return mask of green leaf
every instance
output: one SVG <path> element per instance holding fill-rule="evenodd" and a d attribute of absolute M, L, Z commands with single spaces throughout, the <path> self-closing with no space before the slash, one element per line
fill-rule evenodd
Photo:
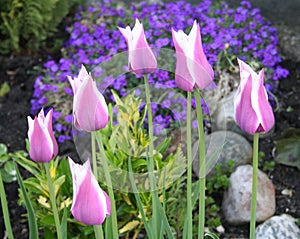
<path fill-rule="evenodd" d="M 8 92 L 9 94 L 10 88 L 10 87 L 8 83 L 6 82 L 5 82 L 1 84 L 0 87 L 0 97 L 1 97 L 5 96 Z"/>
<path fill-rule="evenodd" d="M 16 170 L 17 174 L 18 182 L 22 192 L 24 199 L 28 215 L 29 231 L 29 239 L 38 239 L 38 230 L 37 223 L 34 210 L 24 185 L 21 176 L 17 167 L 17 165 L 15 165 Z"/>
<path fill-rule="evenodd" d="M 41 218 L 40 223 L 45 224 L 43 225 L 51 226 L 55 225 L 55 223 L 53 215 L 48 215 L 44 216 Z"/>
<path fill-rule="evenodd" d="M 300 142 L 300 130 L 295 128 L 288 128 L 288 129 L 284 131 L 280 139 L 276 140 L 275 143 L 276 154 L 275 159 L 278 163 L 285 164 L 285 165 L 297 167 L 299 170 L 300 168 L 300 146 L 299 148 Z"/>
<path fill-rule="evenodd" d="M 173 138 L 169 137 L 167 138 L 161 143 L 156 147 L 156 151 L 160 152 L 161 154 L 165 153 L 169 146 L 172 140 L 172 139 Z"/>
<path fill-rule="evenodd" d="M 7 154 L 7 149 L 6 145 L 2 144 L 0 144 L 0 157 Z"/>
<path fill-rule="evenodd" d="M 205 233 L 204 236 L 206 239 L 208 237 L 212 239 L 219 239 L 219 238 L 216 234 L 208 232 L 209 233 Z"/>
<path fill-rule="evenodd" d="M 0 198 L 2 209 L 5 226 L 8 235 L 8 239 L 12 239 L 14 238 L 11 226 L 10 218 L 9 213 L 8 207 L 5 190 L 4 187 L 1 174 L 1 170 L 0 172 Z"/>
<path fill-rule="evenodd" d="M 61 223 L 61 227 L 62 235 L 63 239 L 67 239 L 68 232 L 67 227 L 67 221 L 68 215 L 66 207 L 64 207 L 62 219 Z"/>

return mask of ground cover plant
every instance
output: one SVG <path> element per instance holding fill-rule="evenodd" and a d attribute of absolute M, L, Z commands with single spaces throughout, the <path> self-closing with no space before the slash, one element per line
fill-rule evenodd
<path fill-rule="evenodd" d="M 278 79 L 286 77 L 289 72 L 280 66 L 281 59 L 277 47 L 278 42 L 276 34 L 276 29 L 263 19 L 258 9 L 252 9 L 250 3 L 243 1 L 237 9 L 229 8 L 225 2 L 212 5 L 210 1 L 206 0 L 195 6 L 185 2 L 150 4 L 144 2 L 127 7 L 112 2 L 104 3 L 96 3 L 80 11 L 76 16 L 75 23 L 66 30 L 71 34 L 69 40 L 65 42 L 62 51 L 63 57 L 56 61 L 50 58 L 44 65 L 43 73 L 36 79 L 33 97 L 31 101 L 32 105 L 31 114 L 37 113 L 41 107 L 55 107 L 56 111 L 54 114 L 55 124 L 54 128 L 59 132 L 58 141 L 70 140 L 70 128 L 69 124 L 72 120 L 70 103 L 72 92 L 65 76 L 71 73 L 75 75 L 81 64 L 88 64 L 95 78 L 102 81 L 102 89 L 106 88 L 107 84 L 114 82 L 111 86 L 120 96 L 124 96 L 126 92 L 140 84 L 140 80 L 131 77 L 127 75 L 122 75 L 115 79 L 106 72 L 102 75 L 104 70 L 99 67 L 101 63 L 110 59 L 114 55 L 127 50 L 125 41 L 117 28 L 128 24 L 137 17 L 145 24 L 145 33 L 151 48 L 174 48 L 171 39 L 171 28 L 178 29 L 186 29 L 195 18 L 200 22 L 204 50 L 210 63 L 216 71 L 215 82 L 220 82 L 223 72 L 232 73 L 237 71 L 236 55 L 249 62 L 257 69 L 265 67 L 266 86 L 271 98 L 276 91 Z M 166 97 L 158 108 L 154 110 L 154 123 L 160 124 L 164 122 L 163 127 L 168 128 L 171 124 L 173 118 L 166 114 L 160 114 L 161 107 L 167 108 L 174 103 L 181 104 L 181 109 L 173 111 L 175 120 L 186 120 L 180 115 L 181 110 L 186 108 L 185 99 L 174 99 Z M 150 84 L 153 84 L 156 89 L 168 89 L 176 87 L 172 73 L 158 69 L 149 79 Z M 234 88 L 235 82 L 230 82 L 222 88 L 222 96 Z M 112 95 L 108 93 L 107 99 L 113 100 Z M 276 109 L 276 99 L 273 99 L 273 105 Z"/>

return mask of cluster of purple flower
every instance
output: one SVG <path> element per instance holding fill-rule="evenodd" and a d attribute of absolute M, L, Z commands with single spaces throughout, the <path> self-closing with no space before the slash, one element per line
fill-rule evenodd
<path fill-rule="evenodd" d="M 81 8 L 75 18 L 74 24 L 66 30 L 70 33 L 70 38 L 64 43 L 63 56 L 58 62 L 51 59 L 44 64 L 45 74 L 36 78 L 34 93 L 31 101 L 32 107 L 32 114 L 36 114 L 42 107 L 52 106 L 63 113 L 53 112 L 55 130 L 61 134 L 58 139 L 59 142 L 70 139 L 70 128 L 66 122 L 71 122 L 71 99 L 72 91 L 67 80 L 67 75 L 76 75 L 82 64 L 89 67 L 95 77 L 102 75 L 102 68 L 97 66 L 101 63 L 110 59 L 114 54 L 127 51 L 127 45 L 117 27 L 124 27 L 131 24 L 136 18 L 140 19 L 143 23 L 147 40 L 152 48 L 175 48 L 171 39 L 171 28 L 177 30 L 182 29 L 189 30 L 186 26 L 192 26 L 195 19 L 200 23 L 204 51 L 211 65 L 223 70 L 228 69 L 228 62 L 217 59 L 224 50 L 230 55 L 235 55 L 245 61 L 254 61 L 261 62 L 266 70 L 267 89 L 273 91 L 276 86 L 276 80 L 287 77 L 288 71 L 279 65 L 281 60 L 277 47 L 277 40 L 276 29 L 263 19 L 258 9 L 253 9 L 249 2 L 243 1 L 237 9 L 229 8 L 227 4 L 223 2 L 213 6 L 209 0 L 205 0 L 196 6 L 182 1 L 169 3 L 149 4 L 145 2 L 134 4 L 127 8 L 111 1 L 106 1 L 89 6 L 86 10 Z M 173 73 L 158 69 L 149 76 L 149 83 L 158 89 L 165 89 L 176 88 Z M 112 81 L 111 76 L 103 79 L 113 83 L 112 88 L 122 96 L 135 85 L 132 75 L 125 74 Z M 187 103 L 182 99 L 170 96 L 161 103 L 168 109 L 168 105 L 177 104 L 181 105 L 172 117 L 177 120 L 184 120 L 179 109 L 185 109 Z M 155 114 L 154 123 L 162 126 L 161 122 L 169 122 L 162 125 L 167 128 L 171 121 L 168 115 Z M 111 95 L 107 95 L 108 99 L 111 100 Z M 218 72 L 216 72 L 216 82 L 218 77 Z M 57 97 L 53 97 L 54 92 Z"/>

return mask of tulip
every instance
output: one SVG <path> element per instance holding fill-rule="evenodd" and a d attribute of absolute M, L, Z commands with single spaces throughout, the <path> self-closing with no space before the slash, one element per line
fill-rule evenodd
<path fill-rule="evenodd" d="M 137 18 L 134 28 L 131 30 L 129 26 L 123 28 L 119 27 L 120 32 L 125 38 L 128 45 L 128 53 L 129 51 L 128 60 L 128 64 L 129 70 L 137 74 L 147 74 L 153 72 L 157 67 L 157 62 L 155 57 L 145 37 L 143 25 L 142 25 Z"/>
<path fill-rule="evenodd" d="M 213 70 L 206 57 L 203 50 L 200 32 L 200 28 L 199 24 L 195 20 L 192 28 L 188 36 L 181 29 L 177 32 L 172 28 L 172 36 L 176 52 L 177 64 L 176 62 L 175 80 L 178 87 L 182 90 L 192 92 L 194 87 L 201 89 L 205 89 L 209 86 L 214 84 L 213 81 L 214 74 Z"/>
<path fill-rule="evenodd" d="M 77 129 L 87 131 L 96 131 L 105 127 L 109 120 L 108 108 L 104 98 L 97 88 L 96 83 L 88 73 L 83 65 L 82 66 L 78 76 L 73 79 L 68 75 L 68 79 L 70 83 L 73 90 L 74 95 L 73 104 L 73 112 L 74 124 Z"/>
<path fill-rule="evenodd" d="M 253 71 L 251 67 L 240 59 L 238 59 L 238 62 L 240 70 L 240 84 L 237 90 L 234 100 L 235 117 L 237 123 L 241 129 L 250 134 L 253 134 L 261 132 L 268 132 L 274 125 L 274 117 L 272 109 L 268 101 L 268 96 L 263 84 L 264 80 L 264 71 L 263 69 L 257 74 Z"/>
<path fill-rule="evenodd" d="M 53 109 L 50 110 L 45 117 L 43 108 L 42 108 L 37 117 L 34 118 L 34 120 L 28 116 L 28 135 L 30 146 L 30 150 L 29 154 L 31 159 L 36 162 L 48 162 L 56 156 L 58 152 L 58 147 L 56 139 L 55 139 L 52 127 L 52 119 Z"/>
<path fill-rule="evenodd" d="M 103 223 L 106 217 L 110 215 L 111 204 L 110 200 L 108 196 L 100 187 L 96 179 L 91 171 L 91 167 L 89 161 L 87 161 L 82 165 L 74 163 L 72 159 L 69 156 L 69 163 L 72 176 L 73 186 L 73 197 L 71 209 L 71 212 L 75 219 L 87 225 L 99 225 Z"/>

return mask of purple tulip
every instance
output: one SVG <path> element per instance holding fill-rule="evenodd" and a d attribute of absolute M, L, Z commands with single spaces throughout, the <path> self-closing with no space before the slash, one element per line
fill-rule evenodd
<path fill-rule="evenodd" d="M 56 156 L 58 152 L 58 147 L 56 139 L 55 139 L 52 127 L 52 119 L 53 109 L 50 110 L 45 117 L 43 108 L 42 108 L 37 117 L 34 118 L 34 120 L 28 116 L 28 135 L 30 146 L 30 150 L 29 154 L 31 159 L 36 162 L 48 162 Z"/>
<path fill-rule="evenodd" d="M 108 196 L 100 187 L 96 179 L 91 171 L 91 167 L 89 161 L 87 161 L 82 165 L 74 163 L 72 159 L 69 156 L 69 163 L 72 176 L 73 184 L 73 197 L 71 209 L 71 212 L 75 219 L 87 225 L 99 225 L 103 223 L 106 217 L 110 215 L 111 205 L 110 200 Z"/>
<path fill-rule="evenodd" d="M 134 28 L 131 30 L 129 26 L 125 28 L 118 28 L 126 40 L 128 47 L 128 64 L 129 70 L 137 74 L 145 74 L 153 72 L 157 67 L 157 62 L 155 57 L 146 39 L 143 26 L 137 18 Z"/>
<path fill-rule="evenodd" d="M 73 79 L 68 75 L 68 79 L 72 87 L 74 95 L 73 104 L 73 118 L 75 127 L 80 130 L 89 131 L 96 131 L 105 127 L 109 120 L 108 108 L 104 98 L 97 88 L 96 83 L 88 73 L 83 65 L 82 66 L 78 76 Z"/>
<path fill-rule="evenodd" d="M 177 32 L 172 28 L 172 34 L 174 45 L 176 50 L 177 64 L 176 62 L 175 80 L 178 87 L 183 90 L 192 92 L 194 87 L 196 87 L 200 89 L 204 89 L 213 84 L 213 80 L 214 74 L 213 70 L 206 57 L 203 50 L 199 23 L 195 20 L 192 28 L 188 36 L 181 29 Z"/>
<path fill-rule="evenodd" d="M 239 66 L 240 70 L 240 84 L 237 90 L 234 101 L 235 116 L 237 124 L 239 125 L 241 129 L 250 134 L 254 134 L 260 132 L 268 132 L 274 125 L 274 115 L 271 107 L 268 101 L 268 96 L 263 84 L 264 80 L 264 73 L 263 69 L 257 74 L 253 71 L 251 67 L 240 59 L 238 59 Z"/>

